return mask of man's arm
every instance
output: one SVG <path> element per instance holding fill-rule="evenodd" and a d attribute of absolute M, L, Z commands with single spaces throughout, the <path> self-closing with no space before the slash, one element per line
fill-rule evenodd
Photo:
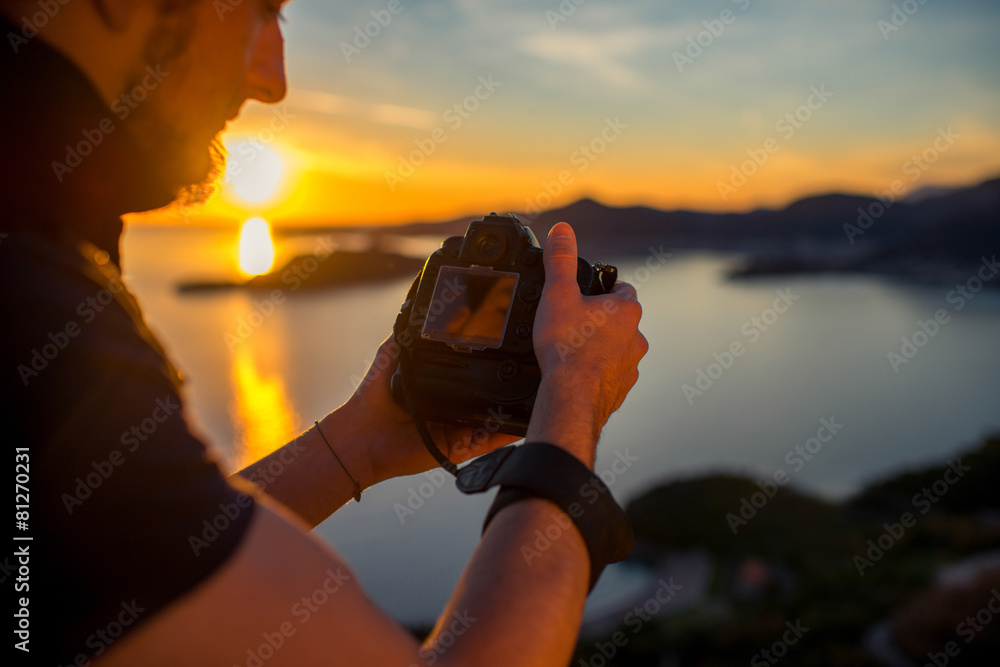
<path fill-rule="evenodd" d="M 390 381 L 398 356 L 395 342 L 390 338 L 381 345 L 367 374 L 352 397 L 342 406 L 288 444 L 236 473 L 254 483 L 297 515 L 311 527 L 315 527 L 353 497 L 355 479 L 362 490 L 393 477 L 423 472 L 439 465 L 426 450 L 408 413 L 391 399 Z M 453 462 L 459 463 L 515 441 L 516 437 L 498 433 L 473 438 L 473 428 L 436 424 L 427 424 L 435 441 Z"/>
<path fill-rule="evenodd" d="M 304 526 L 279 507 L 260 506 L 242 546 L 209 581 L 113 646 L 101 664 L 105 666 L 248 665 L 254 655 L 269 667 L 327 665 L 406 667 L 429 665 L 565 665 L 571 656 L 586 594 L 589 563 L 581 538 L 571 529 L 547 551 L 528 565 L 519 548 L 533 543 L 535 530 L 546 530 L 559 510 L 543 499 L 520 502 L 502 511 L 491 524 L 436 629 L 423 645 L 369 600 L 344 562 L 324 545 L 304 533 Z"/>
<path fill-rule="evenodd" d="M 590 564 L 583 540 L 570 520 L 554 504 L 542 499 L 521 500 L 506 507 L 493 519 L 435 629 L 422 646 L 364 595 L 359 585 L 336 554 L 305 532 L 307 526 L 265 498 L 245 539 L 232 558 L 197 589 L 148 622 L 110 651 L 106 665 L 250 664 L 259 659 L 269 665 L 366 665 L 410 667 L 428 665 L 559 665 L 568 662 L 576 640 L 588 585 Z M 648 346 L 636 327 L 641 313 L 632 287 L 620 284 L 609 296 L 582 297 L 575 282 L 576 244 L 569 226 L 557 225 L 545 249 L 547 279 L 534 339 L 543 375 L 536 412 L 529 428 L 529 439 L 546 440 L 569 451 L 592 468 L 597 436 L 609 414 L 618 407 L 637 378 L 635 367 Z M 610 303 L 616 313 L 585 345 L 565 354 L 565 344 L 582 321 L 592 321 L 596 309 L 607 311 Z M 533 545 L 538 531 L 549 534 L 555 525 L 561 532 L 546 551 L 525 556 L 522 548 Z"/>
<path fill-rule="evenodd" d="M 550 267 L 535 324 L 535 350 L 544 374 L 564 385 L 565 394 L 582 398 L 571 406 L 560 393 L 540 390 L 527 438 L 561 444 L 592 468 L 595 454 L 589 443 L 595 442 L 608 416 L 619 407 L 638 376 L 636 365 L 646 350 L 646 341 L 636 329 L 641 312 L 632 286 L 617 284 L 611 296 L 583 299 L 575 280 L 576 242 L 571 227 L 562 223 L 572 242 L 564 250 L 559 243 L 547 242 L 546 261 L 563 261 L 566 281 L 555 280 Z M 355 479 L 363 490 L 389 478 L 422 472 L 438 465 L 425 449 L 409 414 L 391 399 L 390 381 L 399 354 L 391 337 L 382 343 L 368 372 L 350 400 L 287 445 L 236 473 L 253 482 L 300 517 L 313 528 L 353 497 Z M 450 460 L 457 464 L 518 440 L 501 432 L 474 439 L 472 428 L 428 423 L 431 435 Z M 586 342 L 587 351 L 571 343 L 576 326 L 610 318 L 623 318 L 622 337 L 596 335 Z M 624 393 L 602 390 L 608 382 L 612 387 L 625 386 Z M 330 452 L 333 448 L 343 465 Z M 618 313 L 618 308 L 635 311 Z M 328 443 L 319 435 L 320 428 Z"/>

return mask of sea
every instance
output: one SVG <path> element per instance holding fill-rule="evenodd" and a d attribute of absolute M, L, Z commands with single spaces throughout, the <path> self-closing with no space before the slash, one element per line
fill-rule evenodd
<path fill-rule="evenodd" d="M 604 429 L 596 466 L 621 504 L 660 484 L 720 472 L 741 474 L 762 482 L 783 474 L 794 488 L 831 500 L 843 499 L 867 484 L 906 469 L 947 460 L 1000 430 L 1000 290 L 982 286 L 976 275 L 950 285 L 919 285 L 871 275 L 784 275 L 737 280 L 726 278 L 739 255 L 672 250 L 651 238 L 649 255 L 587 258 L 617 265 L 620 276 L 635 285 L 644 310 L 640 327 L 651 344 L 635 388 Z M 295 289 L 293 280 L 279 294 L 238 289 L 180 293 L 176 286 L 189 281 L 233 280 L 237 273 L 237 231 L 134 225 L 123 236 L 123 274 L 151 326 L 185 376 L 185 415 L 229 472 L 273 450 L 346 401 L 391 327 L 410 279 L 312 291 Z M 430 625 L 444 605 L 477 544 L 489 497 L 462 496 L 441 471 L 391 480 L 367 491 L 361 503 L 350 502 L 315 529 L 316 535 L 345 557 L 372 599 L 400 621 L 412 626 Z M 609 567 L 590 599 L 587 614 L 597 615 L 646 587 L 654 574 L 630 564 Z M 364 246 L 364 236 L 323 232 L 276 239 L 276 267 L 292 257 L 332 246 L 348 249 Z M 442 239 L 389 237 L 389 247 L 425 257 Z"/>

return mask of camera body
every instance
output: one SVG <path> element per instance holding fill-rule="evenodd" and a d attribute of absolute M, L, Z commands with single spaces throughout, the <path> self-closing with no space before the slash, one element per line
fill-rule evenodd
<path fill-rule="evenodd" d="M 395 401 L 426 421 L 449 423 L 522 436 L 526 433 L 541 377 L 532 342 L 534 320 L 544 281 L 543 253 L 533 232 L 512 215 L 502 217 L 492 213 L 481 220 L 471 222 L 464 237 L 450 237 L 429 258 L 415 280 L 397 318 L 393 332 L 400 351 L 399 365 L 391 381 Z M 602 294 L 611 290 L 617 275 L 615 267 L 578 260 L 577 279 L 583 294 Z"/>

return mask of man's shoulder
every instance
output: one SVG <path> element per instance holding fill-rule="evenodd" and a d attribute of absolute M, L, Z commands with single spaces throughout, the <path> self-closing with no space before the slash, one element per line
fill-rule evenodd
<path fill-rule="evenodd" d="M 61 366 L 65 369 L 109 365 L 131 367 L 132 371 L 148 372 L 176 383 L 176 373 L 166 360 L 163 351 L 144 323 L 139 308 L 114 266 L 97 247 L 82 241 L 46 238 L 29 232 L 15 232 L 0 240 L 0 312 L 6 317 L 3 326 L 7 343 L 0 352 L 7 368 L 15 370 L 25 388 L 35 379 Z"/>

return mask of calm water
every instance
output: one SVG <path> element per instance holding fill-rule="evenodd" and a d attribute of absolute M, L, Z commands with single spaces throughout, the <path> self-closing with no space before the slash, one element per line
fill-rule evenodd
<path fill-rule="evenodd" d="M 651 343 L 636 388 L 606 429 L 599 452 L 597 470 L 608 470 L 617 454 L 638 460 L 610 482 L 622 503 L 659 482 L 722 470 L 745 473 L 762 480 L 783 469 L 797 487 L 831 498 L 843 497 L 869 481 L 911 465 L 942 460 L 1000 426 L 1000 292 L 980 292 L 959 312 L 946 302 L 947 288 L 909 286 L 873 278 L 801 277 L 726 283 L 722 274 L 732 257 L 684 253 L 644 271 L 643 258 L 613 261 L 637 286 L 645 310 L 641 328 Z M 173 288 L 177 280 L 228 277 L 234 269 L 236 233 L 138 228 L 126 233 L 124 271 L 152 326 L 187 376 L 188 418 L 231 470 L 271 450 L 344 401 L 353 392 L 352 378 L 363 374 L 379 342 L 387 335 L 409 281 L 352 289 L 288 295 L 240 346 L 227 343 L 255 311 L 267 310 L 266 294 L 234 291 L 180 297 Z M 475 545 L 489 498 L 461 496 L 449 482 L 439 488 L 420 475 L 381 484 L 322 524 L 316 531 L 346 556 L 374 599 L 404 622 L 428 622 L 439 612 Z M 894 372 L 886 358 L 941 307 L 952 317 L 909 362 Z M 619 596 L 638 581 L 633 571 L 610 568 L 592 599 L 597 602 Z M 278 265 L 291 254 L 315 248 L 316 240 L 299 239 L 279 247 Z M 818 452 L 815 437 L 823 419 L 843 426 Z M 400 519 L 399 508 L 423 495 L 423 506 Z M 411 243 L 414 254 L 427 254 L 437 243 Z M 703 394 L 684 393 L 684 384 L 696 389 L 701 369 Z M 731 360 L 724 355 L 737 342 L 744 352 Z"/>

